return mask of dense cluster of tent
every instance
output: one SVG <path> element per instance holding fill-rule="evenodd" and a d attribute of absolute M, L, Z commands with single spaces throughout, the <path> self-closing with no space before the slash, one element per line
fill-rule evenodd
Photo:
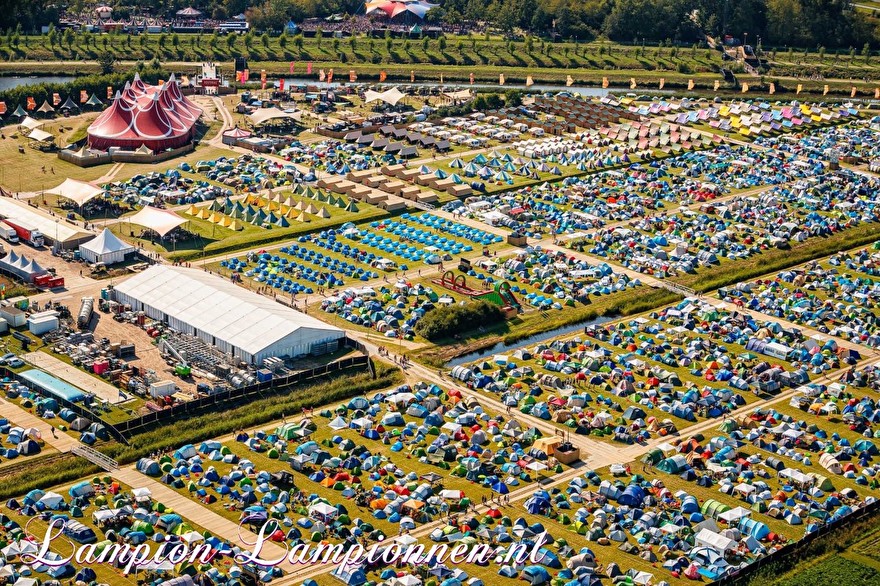
<path fill-rule="evenodd" d="M 753 103 L 749 102 L 739 102 L 712 106 L 678 114 L 675 118 L 676 124 L 706 124 L 719 131 L 737 133 L 745 137 L 754 138 L 784 132 L 797 132 L 812 126 L 833 124 L 859 115 L 859 111 L 854 107 L 828 107 L 818 104 L 805 104 L 794 101 L 787 105 L 778 102 L 774 104 L 762 101 Z"/>
<path fill-rule="evenodd" d="M 189 143 L 193 139 L 195 125 L 202 113 L 201 109 L 183 96 L 178 83 L 173 75 L 161 86 L 152 86 L 145 84 L 136 73 L 134 79 L 115 95 L 112 104 L 88 127 L 88 143 L 91 148 L 105 150 L 115 147 L 127 150 L 145 149 L 149 152 L 177 148 Z"/>
<path fill-rule="evenodd" d="M 575 243 L 591 254 L 604 257 L 613 257 L 632 269 L 663 274 L 673 271 L 679 273 L 693 273 L 701 266 L 719 264 L 723 259 L 736 260 L 745 259 L 772 248 L 785 248 L 813 237 L 825 237 L 867 222 L 878 221 L 867 195 L 874 189 L 875 179 L 846 171 L 825 174 L 784 186 L 775 186 L 757 197 L 736 196 L 720 205 L 705 204 L 700 210 L 661 214 L 632 221 L 628 226 L 599 230 Z"/>
<path fill-rule="evenodd" d="M 836 254 L 827 261 L 827 269 L 815 261 L 802 268 L 790 269 L 779 273 L 775 279 L 764 279 L 720 291 L 719 294 L 724 300 L 841 338 L 871 347 L 880 346 L 880 335 L 878 331 L 876 278 L 872 278 L 877 263 L 876 254 L 865 249 L 857 252 Z"/>
<path fill-rule="evenodd" d="M 840 365 L 840 353 L 833 341 L 825 348 L 811 340 L 805 340 L 773 323 L 765 323 L 720 312 L 708 304 L 687 299 L 676 306 L 652 314 L 650 319 L 644 317 L 612 325 L 591 325 L 586 330 L 586 335 L 543 343 L 531 349 L 517 349 L 512 356 L 496 355 L 492 360 L 453 369 L 452 376 L 475 387 L 499 393 L 504 403 L 532 415 L 561 423 L 582 434 L 610 435 L 625 443 L 666 434 L 699 417 L 718 418 L 748 403 L 743 392 L 772 392 L 809 383 L 811 373 L 823 373 Z M 735 356 L 724 349 L 731 344 L 754 349 Z M 699 385 L 678 375 L 685 368 L 691 377 L 703 379 Z M 792 367 L 778 364 L 777 360 L 791 360 Z M 711 333 L 724 333 L 714 340 Z M 541 397 L 546 390 L 553 394 Z"/>
<path fill-rule="evenodd" d="M 197 203 L 232 195 L 232 191 L 213 185 L 206 181 L 197 181 L 182 175 L 178 169 L 168 169 L 164 171 L 152 171 L 146 174 L 138 174 L 125 181 L 112 182 L 104 185 L 104 198 L 110 201 L 130 205 L 153 205 L 163 203 L 170 205 L 180 205 Z M 181 170 L 188 171 L 190 166 L 181 163 Z"/>
<path fill-rule="evenodd" d="M 525 247 L 519 254 L 497 263 L 492 260 L 481 261 L 466 274 L 490 289 L 498 283 L 508 282 L 512 293 L 520 295 L 525 304 L 541 309 L 553 309 L 562 310 L 564 306 L 573 307 L 576 303 L 589 304 L 593 298 L 616 293 L 640 286 L 641 282 L 626 275 L 618 274 L 606 263 L 594 265 L 559 251 L 545 251 L 538 245 Z"/>
<path fill-rule="evenodd" d="M 208 533 L 197 532 L 188 522 L 153 499 L 149 489 L 138 488 L 128 491 L 107 477 L 76 483 L 67 490 L 67 495 L 35 488 L 20 499 L 10 499 L 5 504 L 7 513 L 0 535 L 3 543 L 0 574 L 8 583 L 21 585 L 65 583 L 96 584 L 98 577 L 93 566 L 77 561 L 65 561 L 60 554 L 50 551 L 45 559 L 59 563 L 30 562 L 27 555 L 36 555 L 42 545 L 32 529 L 25 531 L 29 523 L 36 518 L 48 523 L 57 519 L 65 521 L 64 537 L 75 546 L 92 545 L 96 556 L 117 542 L 132 547 L 143 545 L 160 554 L 164 561 L 157 561 L 158 555 L 137 568 L 139 573 L 153 584 L 164 586 L 210 586 L 214 584 L 237 584 L 242 571 L 237 566 L 220 564 L 224 557 L 233 555 L 238 550 Z M 187 558 L 177 564 L 167 560 L 168 554 L 182 544 L 191 547 L 205 543 L 213 554 L 209 563 L 192 563 Z M 119 568 L 126 566 L 124 562 L 117 562 Z"/>
<path fill-rule="evenodd" d="M 880 147 L 878 143 L 880 136 L 874 122 L 867 120 L 863 120 L 842 125 L 813 130 L 800 136 L 785 135 L 777 137 L 760 137 L 754 142 L 764 147 L 795 154 L 810 160 L 820 160 L 828 162 L 845 158 L 852 158 L 863 161 L 872 160 L 880 156 Z"/>

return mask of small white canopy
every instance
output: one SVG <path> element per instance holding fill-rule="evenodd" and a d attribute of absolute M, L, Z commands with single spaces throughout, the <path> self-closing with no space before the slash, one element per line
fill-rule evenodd
<path fill-rule="evenodd" d="M 248 116 L 250 122 L 254 125 L 258 125 L 274 119 L 292 119 L 298 121 L 301 119 L 301 113 L 299 112 L 292 113 L 283 111 L 276 108 L 260 108 Z"/>
<path fill-rule="evenodd" d="M 103 193 L 104 190 L 89 183 L 68 178 L 61 184 L 45 192 L 45 193 L 62 197 L 72 200 L 80 206 Z"/>
<path fill-rule="evenodd" d="M 724 512 L 719 515 L 719 518 L 730 523 L 736 522 L 742 518 L 751 516 L 751 510 L 738 506 L 734 508 Z"/>
<path fill-rule="evenodd" d="M 160 236 L 164 236 L 169 232 L 178 226 L 184 224 L 187 220 L 179 216 L 174 212 L 149 206 L 146 206 L 129 218 L 129 222 L 135 224 L 142 226 L 157 232 Z"/>
<path fill-rule="evenodd" d="M 136 248 L 120 240 L 116 235 L 111 232 L 109 228 L 105 228 L 95 239 L 83 244 L 79 248 L 81 256 L 88 262 L 110 264 L 121 262 L 125 261 L 125 256 L 134 252 Z"/>
<path fill-rule="evenodd" d="M 381 101 L 390 105 L 395 105 L 406 95 L 395 87 L 383 92 L 377 92 L 369 89 L 365 94 L 365 103 L 370 103 L 376 101 Z"/>
<path fill-rule="evenodd" d="M 44 122 L 39 120 L 34 119 L 29 116 L 27 116 L 18 124 L 30 130 L 36 129 L 44 124 Z"/>
<path fill-rule="evenodd" d="M 27 138 L 40 142 L 48 141 L 54 139 L 54 137 L 51 133 L 35 128 L 27 136 Z"/>

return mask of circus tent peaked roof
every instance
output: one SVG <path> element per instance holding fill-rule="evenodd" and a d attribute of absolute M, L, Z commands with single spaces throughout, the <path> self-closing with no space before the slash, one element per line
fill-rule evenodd
<path fill-rule="evenodd" d="M 423 0 L 377 0 L 365 2 L 366 13 L 369 14 L 376 11 L 383 11 L 389 18 L 393 18 L 405 12 L 411 13 L 422 20 L 430 10 L 438 5 L 427 2 Z"/>
<path fill-rule="evenodd" d="M 152 150 L 161 150 L 183 146 L 191 140 L 195 124 L 203 111 L 182 95 L 177 82 L 173 76 L 161 86 L 152 86 L 144 83 L 136 73 L 131 83 L 127 83 L 123 90 L 117 93 L 110 107 L 99 116 L 88 129 L 90 147 L 101 149 L 119 147 L 133 150 L 145 145 Z"/>

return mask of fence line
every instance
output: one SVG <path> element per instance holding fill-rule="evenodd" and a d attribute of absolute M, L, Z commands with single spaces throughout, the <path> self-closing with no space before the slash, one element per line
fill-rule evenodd
<path fill-rule="evenodd" d="M 821 526 L 815 531 L 806 535 L 796 542 L 785 546 L 739 570 L 735 574 L 716 580 L 713 584 L 719 586 L 743 586 L 748 584 L 754 574 L 764 567 L 790 556 L 797 556 L 790 559 L 796 559 L 805 548 L 817 540 L 828 537 L 833 533 L 845 526 L 875 514 L 880 510 L 880 499 L 860 508 L 848 515 Z"/>

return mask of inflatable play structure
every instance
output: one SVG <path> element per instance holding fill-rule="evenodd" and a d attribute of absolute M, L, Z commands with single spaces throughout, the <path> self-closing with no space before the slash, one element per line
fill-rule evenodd
<path fill-rule="evenodd" d="M 521 309 L 521 305 L 512 292 L 509 283 L 506 281 L 497 282 L 492 289 L 475 290 L 469 287 L 464 274 L 455 275 L 452 270 L 447 270 L 440 279 L 434 279 L 433 282 L 451 291 L 467 296 L 476 300 L 483 300 L 503 308 L 510 308 L 519 312 Z"/>

